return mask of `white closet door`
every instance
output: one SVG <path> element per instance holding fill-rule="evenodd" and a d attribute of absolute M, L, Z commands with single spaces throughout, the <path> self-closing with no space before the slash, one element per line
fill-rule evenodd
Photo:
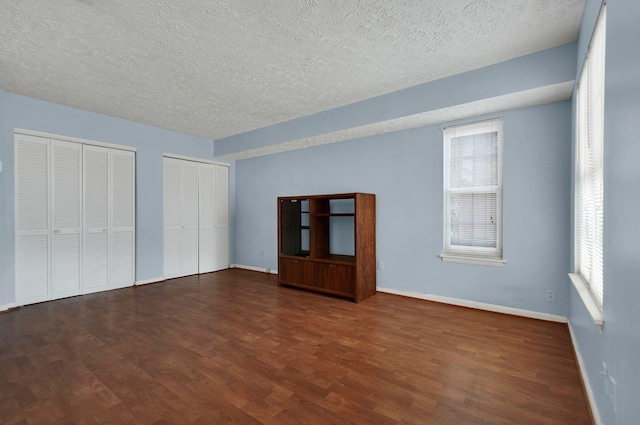
<path fill-rule="evenodd" d="M 215 215 L 214 204 L 215 182 L 215 165 L 211 164 L 201 163 L 199 165 L 199 273 L 207 273 L 215 270 L 215 236 L 214 221 Z"/>
<path fill-rule="evenodd" d="M 215 168 L 215 225 L 214 223 L 215 233 L 214 237 L 215 243 L 215 257 L 214 270 L 221 270 L 229 267 L 229 167 L 216 165 Z"/>
<path fill-rule="evenodd" d="M 52 233 L 51 300 L 81 294 L 82 288 L 81 266 L 82 262 L 82 240 L 81 229 L 82 225 L 81 184 L 81 168 L 82 144 L 51 140 L 51 177 Z"/>
<path fill-rule="evenodd" d="M 164 264 L 164 278 L 170 278 L 180 276 L 180 229 L 181 225 L 180 218 L 180 187 L 181 161 L 173 158 L 164 158 Z"/>
<path fill-rule="evenodd" d="M 16 235 L 16 262 L 15 266 L 16 280 L 16 300 L 19 305 L 34 303 L 48 300 L 50 295 L 50 268 L 49 185 L 49 163 L 50 147 L 48 139 L 38 137 L 22 135 L 15 135 L 15 213 Z"/>
<path fill-rule="evenodd" d="M 182 161 L 181 184 L 180 216 L 181 218 L 181 275 L 198 274 L 198 163 L 190 161 Z"/>
<path fill-rule="evenodd" d="M 111 149 L 111 171 L 110 175 L 111 199 L 111 280 L 110 289 L 120 288 L 133 285 L 135 280 L 135 266 L 134 262 L 135 254 L 135 152 Z"/>
<path fill-rule="evenodd" d="M 90 293 L 109 289 L 110 275 L 110 252 L 109 190 L 110 149 L 96 146 L 84 145 L 83 150 L 84 197 L 83 262 L 83 293 Z"/>

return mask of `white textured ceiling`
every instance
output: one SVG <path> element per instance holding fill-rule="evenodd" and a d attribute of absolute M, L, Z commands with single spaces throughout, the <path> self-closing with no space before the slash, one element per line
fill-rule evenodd
<path fill-rule="evenodd" d="M 0 0 L 0 88 L 11 92 L 212 139 L 225 137 L 499 62 L 573 41 L 577 36 L 585 0 L 275 0 L 271 1 L 139 0 Z"/>

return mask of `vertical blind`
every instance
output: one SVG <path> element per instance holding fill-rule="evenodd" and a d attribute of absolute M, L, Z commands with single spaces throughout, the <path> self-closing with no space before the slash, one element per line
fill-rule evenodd
<path fill-rule="evenodd" d="M 444 133 L 445 143 L 445 241 L 444 254 L 494 258 L 502 258 L 501 226 L 502 222 L 502 157 L 501 153 L 502 141 L 502 119 L 493 120 L 446 128 Z"/>
<path fill-rule="evenodd" d="M 604 127 L 605 40 L 606 22 L 606 6 L 603 5 L 582 70 L 577 89 L 576 134 L 577 139 L 576 158 L 576 227 L 577 231 L 576 244 L 576 273 L 580 275 L 589 288 L 598 304 L 602 307 L 603 299 L 603 151 Z"/>

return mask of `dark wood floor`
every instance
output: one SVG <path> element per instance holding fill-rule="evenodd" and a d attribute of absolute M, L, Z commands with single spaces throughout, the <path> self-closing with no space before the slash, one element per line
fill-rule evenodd
<path fill-rule="evenodd" d="M 0 316 L 0 423 L 5 424 L 358 424 L 591 424 L 566 325 L 450 306 L 380 293 L 360 304 L 289 288 L 278 288 L 276 276 L 238 270 L 233 270 L 28 306 Z"/>

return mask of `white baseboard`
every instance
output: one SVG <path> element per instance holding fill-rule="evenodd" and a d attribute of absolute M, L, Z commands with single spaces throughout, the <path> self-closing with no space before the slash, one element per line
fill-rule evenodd
<path fill-rule="evenodd" d="M 232 264 L 231 263 L 230 268 L 236 268 L 253 271 L 267 273 L 274 274 L 278 274 L 277 270 L 259 267 L 244 265 L 236 264 Z"/>
<path fill-rule="evenodd" d="M 11 303 L 7 304 L 0 306 L 0 312 L 9 311 L 7 310 L 13 309 L 19 307 L 18 304 L 14 303 Z"/>
<path fill-rule="evenodd" d="M 564 316 L 556 315 L 509 307 L 467 300 L 440 296 L 393 289 L 377 287 L 377 291 L 387 293 L 432 301 L 459 306 L 519 316 L 561 323 L 567 323 L 568 319 Z"/>
<path fill-rule="evenodd" d="M 146 279 L 148 280 L 135 281 L 134 285 L 137 286 L 149 284 L 159 282 L 166 280 L 163 276 L 162 278 Z"/>
<path fill-rule="evenodd" d="M 579 347 L 577 343 L 573 329 L 569 320 L 568 326 L 573 347 L 577 359 L 579 372 L 583 382 L 593 418 L 596 425 L 603 425 L 590 382 Z"/>

